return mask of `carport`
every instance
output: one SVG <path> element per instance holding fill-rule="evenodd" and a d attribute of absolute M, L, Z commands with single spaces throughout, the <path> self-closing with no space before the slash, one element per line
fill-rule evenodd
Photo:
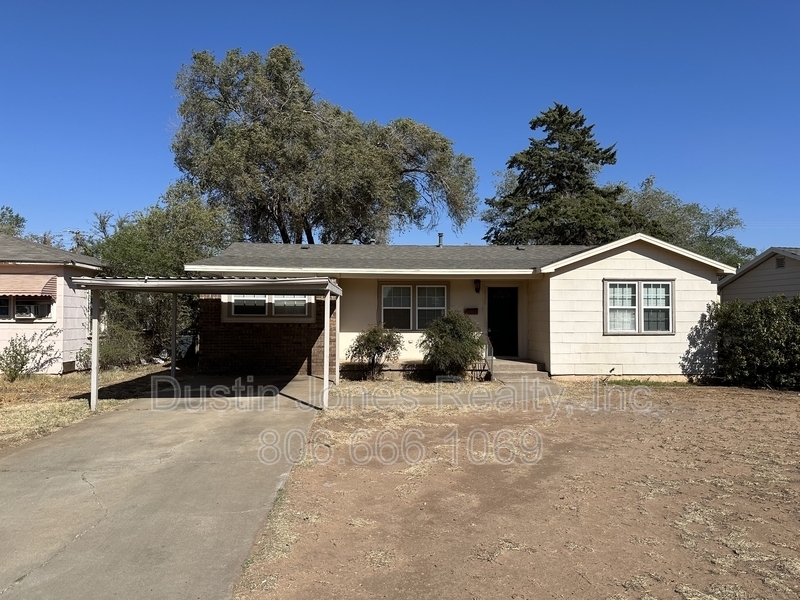
<path fill-rule="evenodd" d="M 71 280 L 79 289 L 91 290 L 91 382 L 90 407 L 93 412 L 97 409 L 98 391 L 100 314 L 99 291 L 121 291 L 172 294 L 171 343 L 171 376 L 176 376 L 175 365 L 177 329 L 177 294 L 258 294 L 324 296 L 324 317 L 323 321 L 324 351 L 322 408 L 326 409 L 328 405 L 330 378 L 330 316 L 331 302 L 335 303 L 336 321 L 336 343 L 338 347 L 338 332 L 339 324 L 341 289 L 335 282 L 326 277 L 304 278 L 239 278 L 209 277 L 153 278 L 149 277 L 135 278 L 75 277 Z M 339 377 L 338 360 L 339 354 L 337 346 L 334 382 L 338 383 Z"/>

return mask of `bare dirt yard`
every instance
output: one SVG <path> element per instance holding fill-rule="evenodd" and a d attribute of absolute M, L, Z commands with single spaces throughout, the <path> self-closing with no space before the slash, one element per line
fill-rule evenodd
<path fill-rule="evenodd" d="M 566 385 L 562 397 L 536 402 L 447 407 L 336 409 L 319 415 L 290 477 L 254 545 L 234 594 L 236 598 L 336 598 L 539 599 L 552 598 L 745 600 L 800 597 L 800 394 L 691 386 L 657 386 L 646 390 L 587 383 Z M 280 442 L 266 441 L 265 456 L 280 451 Z"/>

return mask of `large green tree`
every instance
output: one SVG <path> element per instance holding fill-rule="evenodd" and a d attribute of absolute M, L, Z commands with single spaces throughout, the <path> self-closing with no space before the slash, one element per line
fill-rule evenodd
<path fill-rule="evenodd" d="M 623 201 L 628 202 L 635 209 L 660 225 L 661 229 L 660 235 L 664 240 L 713 259 L 731 265 L 742 264 L 755 257 L 756 249 L 742 245 L 730 232 L 745 227 L 736 208 L 724 209 L 718 206 L 709 209 L 697 203 L 686 203 L 672 193 L 655 186 L 655 177 L 651 176 L 641 183 L 638 189 L 627 188 L 622 196 Z"/>
<path fill-rule="evenodd" d="M 543 132 L 543 137 L 531 137 L 528 148 L 513 155 L 507 163 L 508 171 L 501 179 L 494 197 L 486 200 L 488 208 L 481 217 L 489 225 L 484 240 L 494 244 L 603 244 L 636 232 L 657 233 L 659 229 L 657 224 L 632 207 L 629 202 L 619 201 L 624 189 L 621 185 L 598 186 L 597 177 L 603 166 L 616 164 L 616 152 L 613 145 L 604 148 L 594 139 L 593 125 L 588 125 L 580 109 L 573 112 L 568 106 L 556 103 L 529 122 L 531 130 Z"/>
<path fill-rule="evenodd" d="M 21 237 L 25 229 L 26 219 L 16 212 L 9 206 L 4 205 L 0 207 L 0 233 L 17 237 Z"/>
<path fill-rule="evenodd" d="M 97 214 L 92 234 L 81 238 L 82 248 L 106 262 L 105 274 L 118 277 L 152 276 L 173 277 L 184 275 L 184 264 L 213 255 L 229 245 L 236 234 L 224 209 L 207 206 L 197 190 L 186 182 L 180 182 L 170 187 L 158 203 L 144 210 L 114 219 L 110 213 Z M 142 357 L 156 355 L 170 345 L 171 319 L 171 299 L 169 295 L 126 292 L 110 292 L 103 296 L 108 333 L 101 351 L 104 365 L 132 363 Z M 198 313 L 198 300 L 194 295 L 179 295 L 178 331 L 194 332 Z"/>
<path fill-rule="evenodd" d="M 362 242 L 388 240 L 392 231 L 412 226 L 433 226 L 444 211 L 458 229 L 474 215 L 477 199 L 475 194 L 476 174 L 470 158 L 454 152 L 450 139 L 411 119 L 397 119 L 386 125 L 361 121 L 351 113 L 318 98 L 302 77 L 303 66 L 289 47 L 277 46 L 264 55 L 231 50 L 218 62 L 210 52 L 197 52 L 178 74 L 176 87 L 182 99 L 179 109 L 181 124 L 173 139 L 174 160 L 187 179 L 197 184 L 213 205 L 227 208 L 247 239 L 264 242 Z"/>

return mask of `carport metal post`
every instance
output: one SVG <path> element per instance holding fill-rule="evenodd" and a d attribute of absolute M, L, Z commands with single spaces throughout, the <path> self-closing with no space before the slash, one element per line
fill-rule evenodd
<path fill-rule="evenodd" d="M 177 318 L 177 293 L 173 291 L 172 296 L 171 329 L 171 377 L 174 379 L 176 375 L 176 340 Z"/>
<path fill-rule="evenodd" d="M 99 299 L 99 290 L 93 289 L 91 292 L 91 367 L 90 402 L 90 411 L 97 411 L 98 391 L 99 355 Z"/>
<path fill-rule="evenodd" d="M 336 336 L 335 347 L 335 366 L 334 381 L 337 386 L 340 381 L 340 362 L 339 351 L 340 329 L 340 296 L 336 294 L 335 303 L 336 327 L 335 332 Z"/>
<path fill-rule="evenodd" d="M 331 293 L 329 288 L 325 294 L 324 313 L 324 346 L 323 367 L 324 371 L 323 376 L 323 397 L 322 399 L 323 409 L 328 409 L 329 381 L 330 357 L 330 319 Z"/>

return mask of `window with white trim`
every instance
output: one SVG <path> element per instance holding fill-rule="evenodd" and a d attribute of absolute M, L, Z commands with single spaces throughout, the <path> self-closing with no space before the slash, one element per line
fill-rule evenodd
<path fill-rule="evenodd" d="M 273 298 L 273 314 L 276 316 L 306 316 L 308 311 L 307 300 L 306 296 L 296 295 L 275 295 Z"/>
<path fill-rule="evenodd" d="M 412 313 L 412 300 L 411 291 L 412 289 L 410 285 L 384 285 L 382 288 L 382 318 L 383 326 L 389 329 L 408 330 L 412 329 L 411 319 Z"/>
<path fill-rule="evenodd" d="M 237 316 L 267 316 L 267 295 L 232 295 L 232 310 L 231 314 Z"/>
<path fill-rule="evenodd" d="M 417 329 L 421 330 L 426 328 L 435 320 L 445 315 L 446 305 L 446 288 L 442 285 L 437 285 L 433 286 L 417 286 L 416 290 L 417 308 Z"/>
<path fill-rule="evenodd" d="M 673 333 L 673 283 L 660 281 L 606 281 L 606 332 L 610 334 L 646 334 Z"/>

